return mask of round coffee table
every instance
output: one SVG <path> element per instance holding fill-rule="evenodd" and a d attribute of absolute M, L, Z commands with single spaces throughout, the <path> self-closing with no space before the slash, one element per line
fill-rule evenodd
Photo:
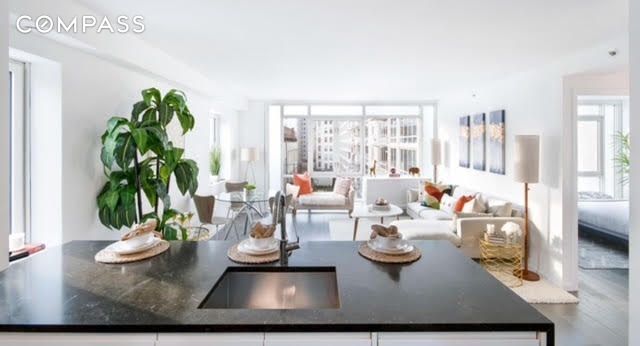
<path fill-rule="evenodd" d="M 355 242 L 358 228 L 359 220 L 361 218 L 380 218 L 380 223 L 384 223 L 384 217 L 395 217 L 399 220 L 399 216 L 405 212 L 399 207 L 393 204 L 389 204 L 389 210 L 382 211 L 378 210 L 372 210 L 370 205 L 355 208 L 351 216 L 355 218 L 355 221 L 353 235 L 353 239 Z"/>

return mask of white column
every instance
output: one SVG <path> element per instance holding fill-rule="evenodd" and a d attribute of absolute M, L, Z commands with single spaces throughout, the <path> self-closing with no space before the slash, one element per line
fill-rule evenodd
<path fill-rule="evenodd" d="M 0 1 L 0 65 L 3 71 L 0 74 L 0 271 L 4 270 L 8 265 L 8 237 L 10 224 L 9 213 L 10 190 L 9 181 L 10 172 L 9 161 L 10 157 L 9 150 L 10 124 L 9 120 L 8 107 L 8 42 L 9 28 L 8 24 L 9 18 L 8 5 L 8 1 Z"/>
<path fill-rule="evenodd" d="M 630 39 L 629 43 L 630 51 L 630 97 L 631 107 L 630 126 L 631 148 L 630 153 L 631 157 L 630 192 L 630 248 L 629 307 L 629 345 L 640 345 L 640 339 L 640 300 L 635 293 L 640 292 L 640 166 L 640 42 L 640 1 L 630 1 L 630 13 L 629 17 Z"/>

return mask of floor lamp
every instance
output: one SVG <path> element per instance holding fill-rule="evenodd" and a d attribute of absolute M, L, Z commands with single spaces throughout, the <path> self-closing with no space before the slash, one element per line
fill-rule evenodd
<path fill-rule="evenodd" d="M 441 143 L 439 139 L 435 138 L 431 140 L 431 163 L 433 166 L 433 175 L 434 183 L 438 183 L 437 174 L 437 166 L 440 165 L 442 160 L 441 155 Z"/>
<path fill-rule="evenodd" d="M 248 180 L 248 175 L 250 168 L 252 174 L 253 182 L 251 183 L 255 184 L 257 183 L 255 175 L 255 171 L 253 165 L 254 162 L 258 161 L 259 158 L 258 149 L 254 147 L 250 148 L 242 148 L 240 154 L 240 159 L 242 162 L 246 162 L 245 180 Z"/>
<path fill-rule="evenodd" d="M 515 138 L 515 151 L 514 174 L 514 181 L 524 183 L 524 228 L 524 258 L 523 279 L 527 281 L 537 281 L 541 279 L 538 274 L 528 269 L 529 243 L 529 225 L 528 204 L 529 184 L 539 182 L 539 172 L 540 140 L 538 135 L 517 135 Z"/>

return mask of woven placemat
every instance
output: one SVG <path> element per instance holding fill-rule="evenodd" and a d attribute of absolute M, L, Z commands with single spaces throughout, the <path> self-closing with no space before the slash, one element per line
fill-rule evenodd
<path fill-rule="evenodd" d="M 238 250 L 238 243 L 229 248 L 227 254 L 229 258 L 233 261 L 238 263 L 249 264 L 262 264 L 275 262 L 279 260 L 279 251 L 270 254 L 257 256 L 255 255 L 250 255 L 243 253 Z"/>
<path fill-rule="evenodd" d="M 102 250 L 98 252 L 95 256 L 95 261 L 103 263 L 114 264 L 118 264 L 134 262 L 139 261 L 156 256 L 166 251 L 170 247 L 170 243 L 166 240 L 162 240 L 155 246 L 145 251 L 133 254 L 125 255 L 120 255 L 112 251 L 109 246 Z"/>
<path fill-rule="evenodd" d="M 378 252 L 371 249 L 366 243 L 360 244 L 360 246 L 358 251 L 360 255 L 368 259 L 376 262 L 385 263 L 393 263 L 397 264 L 406 263 L 410 263 L 416 261 L 421 258 L 421 252 L 415 245 L 413 250 L 407 254 L 401 255 L 390 255 Z"/>

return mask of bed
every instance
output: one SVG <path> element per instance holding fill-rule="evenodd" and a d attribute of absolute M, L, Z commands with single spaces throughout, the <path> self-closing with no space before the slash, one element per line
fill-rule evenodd
<path fill-rule="evenodd" d="M 629 200 L 616 200 L 607 195 L 581 192 L 579 197 L 578 206 L 578 222 L 580 227 L 599 232 L 628 241 L 629 231 Z"/>

